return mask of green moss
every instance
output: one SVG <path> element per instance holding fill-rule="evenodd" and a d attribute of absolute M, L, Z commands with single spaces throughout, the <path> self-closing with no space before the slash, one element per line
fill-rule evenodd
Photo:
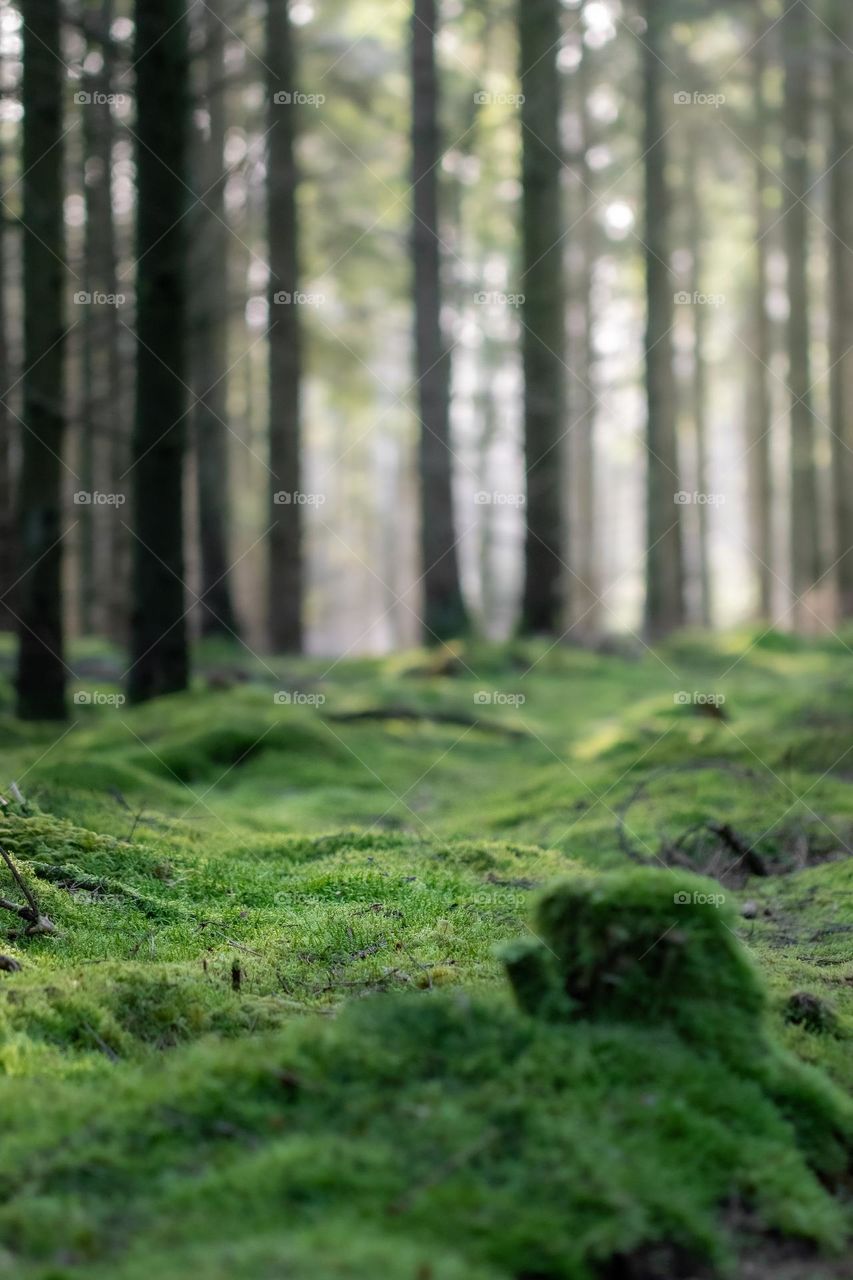
<path fill-rule="evenodd" d="M 322 688 L 328 702 L 318 709 L 277 705 L 265 670 L 217 651 L 252 678 L 223 693 L 205 688 L 143 708 L 83 708 L 69 733 L 11 723 L 0 741 L 0 777 L 19 781 L 24 807 L 5 792 L 0 837 L 57 927 L 56 936 L 4 938 L 0 949 L 23 967 L 0 977 L 0 1161 L 17 1171 L 0 1210 L 0 1273 L 27 1280 L 269 1276 L 505 1280 L 598 1280 L 613 1257 L 680 1256 L 727 1278 L 738 1274 L 736 1221 L 834 1249 L 850 1226 L 841 1194 L 849 1157 L 853 964 L 850 957 L 853 803 L 842 756 L 853 681 L 848 655 L 836 644 L 752 644 L 753 636 L 677 639 L 659 655 L 606 656 L 539 644 L 342 663 L 290 662 L 282 687 Z M 658 861 L 726 868 L 737 859 L 712 832 L 723 822 L 776 873 L 757 879 L 740 869 L 721 887 Z M 724 690 L 728 720 L 715 722 L 673 701 L 678 690 Z M 335 712 L 403 704 L 425 714 L 420 721 L 338 721 Z M 833 1016 L 823 1029 L 789 1019 L 791 996 L 808 992 Z M 512 736 L 436 719 L 498 721 Z M 514 702 L 476 703 L 483 688 L 513 695 Z M 506 989 L 501 947 L 521 1012 Z M 0 867 L 1 894 L 17 893 Z"/>

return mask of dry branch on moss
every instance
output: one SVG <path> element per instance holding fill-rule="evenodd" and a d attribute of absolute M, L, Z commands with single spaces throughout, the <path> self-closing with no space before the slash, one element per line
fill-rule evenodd
<path fill-rule="evenodd" d="M 57 931 L 51 920 L 41 912 L 37 898 L 5 849 L 0 845 L 0 855 L 8 870 L 14 883 L 25 900 L 25 905 L 18 904 L 0 895 L 0 908 L 11 912 L 27 923 L 24 931 L 27 935 L 44 934 L 53 934 Z"/>

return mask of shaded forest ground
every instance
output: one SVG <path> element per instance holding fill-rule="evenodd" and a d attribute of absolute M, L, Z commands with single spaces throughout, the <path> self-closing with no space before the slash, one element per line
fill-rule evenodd
<path fill-rule="evenodd" d="M 603 653 L 533 645 L 342 662 L 249 663 L 212 647 L 201 650 L 196 690 L 137 709 L 114 705 L 122 665 L 115 654 L 94 646 L 73 655 L 82 680 L 66 736 L 13 721 L 8 682 L 0 695 L 0 840 L 57 933 L 26 935 L 26 920 L 0 912 L 0 1069 L 0 1164 L 14 1170 L 0 1205 L 0 1277 L 334 1277 L 598 1279 L 769 1275 L 811 1280 L 844 1273 L 833 1257 L 849 1229 L 853 1006 L 853 734 L 853 665 L 844 639 L 821 644 L 759 633 Z M 628 972 L 651 977 L 632 1010 L 589 1007 L 572 1018 L 527 1018 L 512 1005 L 499 946 L 526 936 L 538 893 L 559 875 L 624 904 L 600 935 L 617 990 L 625 975 L 615 951 L 628 939 Z M 655 996 L 668 946 L 693 957 L 689 991 L 673 1014 Z M 767 990 L 767 1009 L 742 1001 L 720 964 L 734 935 L 747 958 L 743 990 Z M 0 868 L 0 896 L 26 905 L 7 868 Z"/>

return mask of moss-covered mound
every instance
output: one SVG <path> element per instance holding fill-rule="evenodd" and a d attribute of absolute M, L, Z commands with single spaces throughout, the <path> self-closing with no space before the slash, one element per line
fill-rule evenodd
<path fill-rule="evenodd" d="M 744 1042 L 762 1035 L 761 1018 L 766 1000 L 757 973 L 736 936 L 734 914 L 718 884 L 681 873 L 646 869 L 617 874 L 578 874 L 551 887 L 539 901 L 534 918 L 535 941 L 516 944 L 507 957 L 509 970 L 523 1005 L 533 1011 L 539 1009 L 596 1019 L 669 1024 L 694 1038 L 741 1050 Z"/>
<path fill-rule="evenodd" d="M 532 1021 L 502 1002 L 445 995 L 366 1001 L 332 1022 L 311 1021 L 245 1046 L 204 1045 L 175 1052 L 155 1075 L 137 1070 L 57 1088 L 40 1097 L 17 1081 L 0 1082 L 2 1167 L 15 1170 L 0 1211 L 0 1235 L 11 1276 L 44 1280 L 129 1280 L 147 1273 L 180 1280 L 187 1276 L 372 1280 L 377 1265 L 395 1280 L 425 1275 L 598 1280 L 613 1259 L 665 1244 L 690 1264 L 669 1278 L 694 1276 L 701 1264 L 722 1275 L 738 1247 L 723 1212 L 737 1203 L 757 1233 L 786 1232 L 832 1249 L 843 1239 L 844 1217 L 797 1144 L 785 1113 L 758 1081 L 713 1054 L 701 1056 L 670 1030 L 613 1023 L 565 1025 Z"/>

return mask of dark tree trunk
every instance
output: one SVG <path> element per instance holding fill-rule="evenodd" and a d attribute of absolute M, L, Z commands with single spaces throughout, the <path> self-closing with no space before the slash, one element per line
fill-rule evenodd
<path fill-rule="evenodd" d="M 563 619 L 564 562 L 566 555 L 562 483 L 566 470 L 563 464 L 566 404 L 564 246 L 561 198 L 560 84 L 556 61 L 561 31 L 559 0 L 519 0 L 518 15 L 522 95 L 522 176 L 523 332 L 525 465 L 527 476 L 525 574 L 521 624 L 523 633 L 557 634 Z"/>
<path fill-rule="evenodd" d="M 853 151 L 853 65 L 849 51 L 853 38 L 853 11 L 848 0 L 835 0 L 832 25 L 836 38 L 830 46 L 832 61 L 832 152 L 830 157 L 831 209 L 831 231 L 830 242 L 832 287 L 830 341 L 835 542 L 839 615 L 846 619 L 853 617 L 853 184 L 850 177 L 851 155 Z"/>
<path fill-rule="evenodd" d="M 269 462 L 271 477 L 268 610 L 270 641 L 274 652 L 300 652 L 304 645 L 303 507 L 299 501 L 301 480 L 301 339 L 296 296 L 298 285 L 298 232 L 296 199 L 295 124 L 297 104 L 284 100 L 295 91 L 295 58 L 293 32 L 287 0 L 267 0 L 265 60 L 268 66 L 269 128 L 267 147 L 267 215 L 268 219 L 270 332 L 269 337 Z"/>
<path fill-rule="evenodd" d="M 187 688 L 189 661 L 186 632 L 183 531 L 183 467 L 186 438 L 185 332 L 186 328 L 186 250 L 188 78 L 187 29 L 184 0 L 138 0 L 136 10 L 137 140 L 137 389 L 132 471 L 134 494 L 132 657 L 129 692 L 135 702 Z"/>
<path fill-rule="evenodd" d="M 62 115 L 63 65 L 60 56 L 60 0 L 29 0 L 24 23 L 23 128 L 23 219 L 24 353 L 22 460 L 18 504 L 21 577 L 17 587 L 20 633 L 17 685 L 18 714 L 25 719 L 62 719 L 65 715 L 65 666 L 63 658 L 61 457 L 63 430 L 63 263 Z"/>
<path fill-rule="evenodd" d="M 83 337 L 82 459 L 81 475 L 84 491 L 119 492 L 119 477 L 128 464 L 122 453 L 121 466 L 115 456 L 122 436 L 119 377 L 119 306 L 93 302 L 82 309 Z M 108 40 L 102 43 L 102 64 L 100 70 L 84 75 L 81 85 L 92 100 L 81 106 L 86 217 L 84 252 L 84 285 L 87 293 L 112 298 L 118 294 L 111 172 L 114 127 L 108 97 L 114 90 L 114 55 Z M 117 582 L 123 581 L 117 550 L 125 533 L 117 505 L 90 505 L 78 507 L 81 526 L 81 623 L 84 633 L 116 634 Z M 109 32 L 114 12 L 113 0 L 101 0 L 92 5 L 100 30 Z"/>
<path fill-rule="evenodd" d="M 0 214 L 0 385 L 4 389 L 0 396 L 0 631 L 15 631 L 17 624 L 13 612 L 15 608 L 14 589 L 16 574 L 15 535 L 15 513 L 13 465 L 13 442 L 14 418 L 5 401 L 6 390 L 12 382 L 8 344 L 7 285 L 7 244 L 8 232 L 5 218 Z"/>
<path fill-rule="evenodd" d="M 419 464 L 421 569 L 424 597 L 423 630 L 426 643 L 442 642 L 467 631 L 468 621 L 460 584 L 453 504 L 450 428 L 450 385 L 451 359 L 441 331 L 442 286 L 438 188 L 441 151 L 438 118 L 438 86 L 435 56 L 436 0 L 415 0 L 411 27 L 413 228 L 412 233 L 415 316 L 415 354 L 420 424 Z"/>
<path fill-rule="evenodd" d="M 675 498 L 680 488 L 676 427 L 676 401 L 673 368 L 674 279 L 670 268 L 671 195 L 666 174 L 668 156 L 665 116 L 662 107 L 662 75 L 667 16 L 661 12 L 660 0 L 643 0 L 647 25 L 643 51 L 644 154 L 647 321 L 645 342 L 647 410 L 647 538 L 645 625 L 652 639 L 664 636 L 685 623 L 681 510 Z"/>
<path fill-rule="evenodd" d="M 224 192 L 226 180 L 223 165 L 226 123 L 225 65 L 224 60 L 225 29 L 219 15 L 220 2 L 213 0 L 202 10 L 205 45 L 203 93 L 208 115 L 208 128 L 204 136 L 195 135 L 197 158 L 196 188 L 201 201 L 192 213 L 192 382 L 197 401 L 194 414 L 202 605 L 200 627 L 202 635 L 236 635 L 238 630 L 229 577 L 230 495 L 229 491 L 228 406 L 229 231 L 226 222 Z"/>
<path fill-rule="evenodd" d="M 788 385 L 790 394 L 791 466 L 790 516 L 791 532 L 791 587 L 799 601 L 821 577 L 815 459 L 815 423 L 811 399 L 810 314 L 808 279 L 808 193 L 810 185 L 808 151 L 811 135 L 812 96 L 811 87 L 812 30 L 808 8 L 798 0 L 786 0 L 783 33 L 785 72 L 783 119 L 785 143 L 784 184 L 784 231 L 788 273 L 789 316 L 787 329 L 789 362 Z"/>
<path fill-rule="evenodd" d="M 767 109 L 765 86 L 767 59 L 765 36 L 767 18 L 759 11 L 752 54 L 755 125 L 753 149 L 756 156 L 754 186 L 755 218 L 755 245 L 752 328 L 749 344 L 753 354 L 750 360 L 750 431 L 749 478 L 751 518 L 751 538 L 757 561 L 759 618 L 769 619 L 772 611 L 773 565 L 771 441 L 772 407 L 769 381 L 772 353 L 771 324 L 767 309 L 769 234 L 771 222 L 767 200 L 768 176 L 763 156 L 766 141 Z"/>

